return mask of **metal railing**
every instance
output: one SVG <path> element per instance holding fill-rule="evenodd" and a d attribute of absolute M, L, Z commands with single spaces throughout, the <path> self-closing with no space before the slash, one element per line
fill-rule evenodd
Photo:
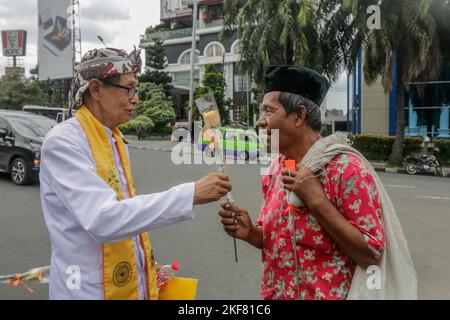
<path fill-rule="evenodd" d="M 192 27 L 186 28 L 171 30 L 160 31 L 149 34 L 141 35 L 140 38 L 141 41 L 150 41 L 155 38 L 159 38 L 160 40 L 164 41 L 172 39 L 177 39 L 187 37 L 192 37 Z M 202 21 L 198 21 L 198 25 L 197 30 L 218 27 L 223 25 L 223 19 L 217 19 L 219 20 L 214 20 L 209 23 L 206 23 Z"/>

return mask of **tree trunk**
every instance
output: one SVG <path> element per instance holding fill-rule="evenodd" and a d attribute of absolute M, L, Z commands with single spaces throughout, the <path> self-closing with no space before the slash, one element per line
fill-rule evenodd
<path fill-rule="evenodd" d="M 398 61 L 398 71 L 397 92 L 397 113 L 396 138 L 393 147 L 392 152 L 389 159 L 389 163 L 398 166 L 403 166 L 403 154 L 405 138 L 404 134 L 405 130 L 405 88 L 404 84 L 402 80 L 402 74 L 403 72 L 400 58 Z"/>
<path fill-rule="evenodd" d="M 292 44 L 290 37 L 288 37 L 285 47 L 286 52 L 285 53 L 286 65 L 291 66 L 293 66 L 295 61 L 294 60 L 294 53 L 295 51 Z"/>

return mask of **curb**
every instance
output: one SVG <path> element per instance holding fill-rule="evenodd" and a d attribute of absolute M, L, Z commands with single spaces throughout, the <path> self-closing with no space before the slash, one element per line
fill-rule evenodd
<path fill-rule="evenodd" d="M 378 172 L 384 173 L 401 174 L 408 175 L 405 170 L 406 169 L 396 168 L 375 168 L 375 171 Z M 438 173 L 432 172 L 424 172 L 416 174 L 416 176 L 426 176 L 439 177 L 437 174 Z M 450 178 L 450 172 L 447 172 L 447 176 L 445 177 L 440 177 L 441 178 Z"/>
<path fill-rule="evenodd" d="M 172 151 L 171 147 L 170 149 L 166 148 L 151 148 L 147 147 L 133 146 L 129 146 L 129 148 L 134 149 L 142 150 L 155 151 L 167 152 L 171 152 Z"/>

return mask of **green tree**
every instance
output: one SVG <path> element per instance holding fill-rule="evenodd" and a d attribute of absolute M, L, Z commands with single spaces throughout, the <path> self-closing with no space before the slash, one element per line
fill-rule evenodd
<path fill-rule="evenodd" d="M 202 81 L 202 85 L 196 88 L 194 92 L 194 100 L 207 93 L 212 90 L 220 113 L 222 124 L 226 125 L 230 123 L 229 111 L 230 109 L 231 101 L 225 98 L 225 83 L 224 78 L 222 72 L 216 71 L 214 65 L 206 65 L 204 77 Z M 200 115 L 198 110 L 194 105 L 193 117 L 194 121 L 200 119 Z"/>
<path fill-rule="evenodd" d="M 403 152 L 405 141 L 404 133 L 405 127 L 405 93 L 409 88 L 408 84 L 414 81 L 427 81 L 435 79 L 442 69 L 442 57 L 438 35 L 436 31 L 436 23 L 430 9 L 437 2 L 449 2 L 445 0 L 385 0 L 381 1 L 359 0 L 344 0 L 346 9 L 348 8 L 358 22 L 357 27 L 359 32 L 363 34 L 362 48 L 364 59 L 364 75 L 367 83 L 371 84 L 381 76 L 383 85 L 386 92 L 390 92 L 395 84 L 397 91 L 397 129 L 396 138 L 389 161 L 394 165 L 403 165 Z M 367 9 L 368 5 L 379 5 L 381 12 L 381 29 L 370 30 L 367 26 Z M 394 84 L 394 64 L 397 68 L 397 82 Z"/>
<path fill-rule="evenodd" d="M 433 0 L 431 4 L 430 11 L 436 23 L 436 30 L 438 37 L 441 50 L 445 63 L 450 67 L 450 25 L 449 21 L 450 17 L 450 0 Z"/>
<path fill-rule="evenodd" d="M 4 109 L 21 110 L 23 106 L 28 104 L 33 105 L 45 105 L 48 98 L 47 94 L 40 88 L 37 81 L 30 79 L 26 79 L 21 73 L 10 73 L 3 76 L 0 80 L 0 109 Z"/>
<path fill-rule="evenodd" d="M 166 96 L 170 96 L 170 90 L 174 88 L 170 83 L 172 82 L 172 78 L 170 77 L 168 72 L 161 71 L 166 68 L 167 64 L 166 52 L 163 46 L 163 41 L 157 38 L 153 38 L 153 44 L 146 50 L 146 69 L 145 73 L 138 77 L 140 82 L 153 83 L 163 86 Z"/>
<path fill-rule="evenodd" d="M 148 117 L 140 115 L 134 119 L 133 119 L 126 123 L 119 126 L 119 128 L 123 134 L 129 134 L 133 135 L 137 133 L 136 128 L 138 124 L 142 125 L 144 128 L 146 133 L 150 133 L 153 129 L 155 125 L 153 121 Z"/>
<path fill-rule="evenodd" d="M 151 119 L 155 126 L 153 131 L 161 132 L 167 124 L 175 119 L 176 117 L 173 107 L 173 104 L 171 100 L 165 96 L 162 86 L 152 83 L 141 83 L 139 86 L 140 91 L 139 93 L 139 97 L 141 101 L 136 110 L 138 115 L 142 115 L 147 117 Z"/>
<path fill-rule="evenodd" d="M 151 26 L 150 26 L 146 28 L 145 33 L 147 35 L 151 34 L 155 32 L 156 32 L 156 31 L 155 27 Z"/>
<path fill-rule="evenodd" d="M 342 8 L 342 0 L 276 0 L 225 0 L 224 7 L 226 13 L 224 17 L 225 25 L 221 36 L 226 37 L 237 31 L 242 59 L 241 66 L 245 71 L 249 71 L 258 86 L 262 86 L 264 70 L 267 66 L 277 64 L 303 66 L 312 68 L 327 76 L 331 80 L 336 80 L 343 68 L 355 55 L 344 45 L 349 43 L 344 41 L 350 32 L 345 27 L 349 15 L 337 9 Z"/>
<path fill-rule="evenodd" d="M 262 85 L 264 70 L 268 65 L 277 64 L 304 66 L 314 68 L 334 81 L 344 69 L 352 70 L 359 50 L 362 49 L 364 58 L 364 75 L 367 82 L 372 83 L 381 76 L 385 90 L 389 92 L 393 85 L 393 65 L 397 66 L 398 80 L 396 84 L 398 93 L 397 106 L 397 135 L 390 159 L 393 164 L 401 164 L 403 159 L 405 116 L 405 90 L 410 82 L 434 79 L 442 69 L 442 51 L 449 46 L 448 36 L 449 32 L 440 25 L 448 26 L 448 0 L 286 0 L 225 0 L 225 25 L 222 35 L 226 36 L 237 31 L 240 42 L 243 69 L 249 71 L 258 86 Z M 366 11 L 370 5 L 378 5 L 381 10 L 381 29 L 369 30 L 367 23 L 369 16 Z"/>

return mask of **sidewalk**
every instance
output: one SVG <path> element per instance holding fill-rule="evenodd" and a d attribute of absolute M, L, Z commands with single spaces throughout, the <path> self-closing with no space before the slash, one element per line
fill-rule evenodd
<path fill-rule="evenodd" d="M 171 152 L 173 148 L 177 143 L 170 141 L 170 137 L 166 138 L 166 137 L 150 137 L 143 140 L 137 140 L 137 136 L 125 136 L 125 139 L 127 139 L 130 148 L 137 149 L 156 151 L 160 151 Z"/>
<path fill-rule="evenodd" d="M 404 168 L 386 168 L 386 163 L 380 162 L 371 162 L 372 166 L 374 167 L 375 171 L 380 172 L 390 173 L 399 174 L 406 174 L 406 172 Z M 431 176 L 438 176 L 438 175 L 434 169 L 432 169 L 428 172 L 419 173 L 416 175 Z M 443 168 L 447 173 L 447 174 L 446 178 L 450 178 L 450 167 L 443 167 Z"/>
<path fill-rule="evenodd" d="M 138 141 L 136 136 L 126 136 L 125 138 L 128 140 L 130 148 L 144 150 L 156 151 L 171 152 L 173 147 L 181 143 L 177 142 L 171 142 L 169 138 L 154 138 L 142 140 Z M 380 172 L 398 174 L 406 174 L 405 169 L 403 168 L 386 168 L 386 163 L 380 162 L 370 162 L 375 169 L 375 171 Z M 438 176 L 434 169 L 429 172 L 421 173 L 417 175 L 432 176 Z M 447 178 L 450 178 L 450 167 L 443 167 L 447 173 Z"/>

